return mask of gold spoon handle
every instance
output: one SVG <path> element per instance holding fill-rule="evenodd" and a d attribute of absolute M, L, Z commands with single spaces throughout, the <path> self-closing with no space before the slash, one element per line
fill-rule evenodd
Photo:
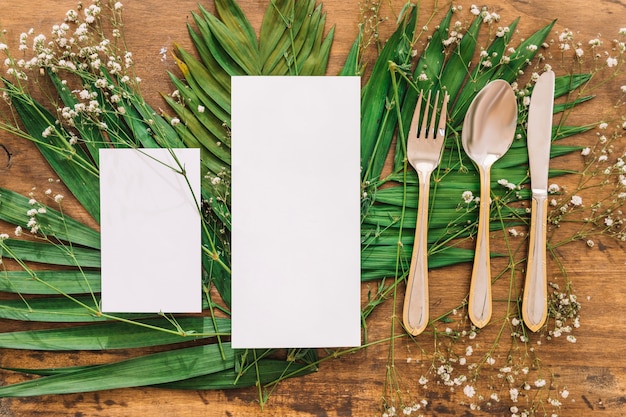
<path fill-rule="evenodd" d="M 429 185 L 430 172 L 418 172 L 419 180 L 419 194 L 415 236 L 403 308 L 403 322 L 406 329 L 409 333 L 415 336 L 421 333 L 427 327 L 429 315 L 428 308 L 429 300 L 428 283 L 427 243 L 428 219 Z"/>
<path fill-rule="evenodd" d="M 547 317 L 547 287 L 546 254 L 546 231 L 547 209 L 547 195 L 541 194 L 534 194 L 532 200 L 532 204 L 528 259 L 522 306 L 522 313 L 523 319 L 527 326 L 531 331 L 535 332 L 541 328 L 545 322 Z"/>
<path fill-rule="evenodd" d="M 470 319 L 474 325 L 480 328 L 484 327 L 490 320 L 492 313 L 490 260 L 489 245 L 490 194 L 490 172 L 489 168 L 484 169 L 480 167 L 480 191 L 479 216 L 476 249 L 472 273 L 470 286 L 468 310 Z"/>

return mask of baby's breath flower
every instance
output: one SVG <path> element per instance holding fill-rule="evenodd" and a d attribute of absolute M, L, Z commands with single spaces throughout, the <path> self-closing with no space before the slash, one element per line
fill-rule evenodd
<path fill-rule="evenodd" d="M 463 391 L 466 396 L 470 398 L 474 397 L 474 396 L 476 392 L 474 387 L 470 385 L 466 385 L 463 390 Z"/>
<path fill-rule="evenodd" d="M 14 234 L 17 237 L 22 236 L 23 232 L 23 230 L 21 226 L 17 226 L 15 229 Z"/>
<path fill-rule="evenodd" d="M 180 124 L 180 119 L 179 119 L 175 117 L 173 118 L 172 118 L 170 123 L 171 123 L 172 126 L 176 126 L 176 125 Z"/>
<path fill-rule="evenodd" d="M 586 241 L 587 246 L 591 248 L 595 246 L 595 242 L 592 240 L 590 239 Z"/>
<path fill-rule="evenodd" d="M 573 195 L 570 201 L 572 205 L 577 206 L 581 206 L 582 204 L 582 199 L 580 196 L 576 195 Z"/>
<path fill-rule="evenodd" d="M 610 58 L 607 58 L 606 63 L 609 68 L 611 68 L 617 65 L 618 63 L 618 62 L 617 58 L 612 57 L 608 57 Z"/>
<path fill-rule="evenodd" d="M 535 386 L 539 388 L 542 387 L 544 387 L 546 384 L 546 380 L 541 378 L 538 378 L 534 383 Z"/>
<path fill-rule="evenodd" d="M 60 194 L 56 194 L 54 197 L 55 202 L 59 204 L 61 203 L 64 197 L 64 196 Z"/>

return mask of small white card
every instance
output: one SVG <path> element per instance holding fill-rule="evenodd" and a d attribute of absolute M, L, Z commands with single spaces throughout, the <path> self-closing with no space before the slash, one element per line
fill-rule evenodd
<path fill-rule="evenodd" d="M 160 313 L 200 312 L 202 308 L 201 273 L 201 222 L 198 203 L 200 196 L 200 149 L 100 149 L 101 246 L 102 306 L 103 312 L 130 313 Z M 182 166 L 185 170 L 186 177 L 180 173 Z"/>
<path fill-rule="evenodd" d="M 232 346 L 236 348 L 279 348 L 360 346 L 360 79 L 356 77 L 246 77 L 232 77 Z"/>

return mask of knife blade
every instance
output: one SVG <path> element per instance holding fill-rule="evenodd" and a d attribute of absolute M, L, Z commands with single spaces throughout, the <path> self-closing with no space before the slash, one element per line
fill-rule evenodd
<path fill-rule="evenodd" d="M 527 327 L 534 332 L 540 329 L 546 321 L 547 313 L 546 228 L 547 230 L 548 179 L 552 125 L 555 79 L 554 71 L 547 71 L 539 77 L 534 87 L 531 97 L 528 117 L 527 140 L 532 197 L 531 202 L 531 218 L 527 267 L 523 296 L 522 309 L 522 317 Z"/>

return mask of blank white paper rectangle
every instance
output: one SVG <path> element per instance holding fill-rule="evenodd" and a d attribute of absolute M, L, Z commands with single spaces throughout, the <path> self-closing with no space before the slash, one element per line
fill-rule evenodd
<path fill-rule="evenodd" d="M 99 155 L 100 165 L 102 310 L 106 312 L 155 313 L 200 312 L 202 308 L 201 289 L 201 227 L 198 201 L 200 194 L 200 149 L 101 149 Z M 187 176 L 181 174 L 181 167 Z"/>
<path fill-rule="evenodd" d="M 360 345 L 360 79 L 356 77 L 248 77 L 232 77 L 232 346 L 236 348 L 331 347 Z"/>

